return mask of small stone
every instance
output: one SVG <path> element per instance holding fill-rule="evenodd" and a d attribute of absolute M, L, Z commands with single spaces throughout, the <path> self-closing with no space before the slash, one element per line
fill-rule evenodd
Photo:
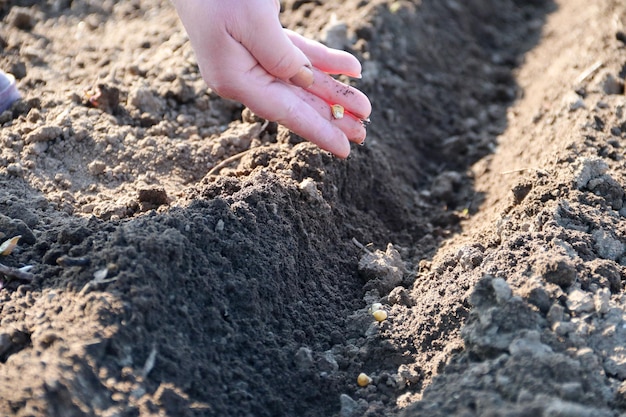
<path fill-rule="evenodd" d="M 582 108 L 586 108 L 586 106 L 582 98 L 574 92 L 570 92 L 564 97 L 563 102 L 566 107 L 572 112 Z"/>
<path fill-rule="evenodd" d="M 354 417 L 361 416 L 367 407 L 367 405 L 364 400 L 356 401 L 346 394 L 340 394 L 340 417 Z M 362 402 L 366 404 L 362 404 Z"/>
<path fill-rule="evenodd" d="M 574 325 L 570 322 L 561 321 L 553 324 L 552 327 L 553 332 L 560 336 L 565 336 L 567 335 L 574 330 Z"/>
<path fill-rule="evenodd" d="M 456 255 L 459 264 L 464 270 L 468 271 L 473 269 L 477 267 L 482 263 L 483 259 L 483 249 L 478 246 L 473 245 L 471 246 L 463 246 L 457 251 Z"/>
<path fill-rule="evenodd" d="M 522 183 L 514 186 L 512 189 L 513 196 L 514 200 L 514 204 L 520 204 L 532 189 L 533 184 L 531 183 Z"/>
<path fill-rule="evenodd" d="M 508 284 L 503 278 L 498 277 L 493 279 L 492 284 L 496 298 L 497 304 L 502 304 L 511 298 L 512 294 L 512 290 Z"/>
<path fill-rule="evenodd" d="M 410 295 L 406 288 L 399 286 L 393 289 L 389 294 L 387 298 L 389 305 L 396 305 L 394 304 L 402 305 L 408 307 L 412 307 L 414 304 L 413 300 Z"/>
<path fill-rule="evenodd" d="M 559 257 L 553 257 L 545 259 L 538 259 L 536 267 L 536 272 L 544 278 L 548 282 L 556 284 L 563 288 L 566 288 L 573 284 L 576 279 L 577 273 L 576 268 L 571 259 L 563 256 Z"/>
<path fill-rule="evenodd" d="M 171 83 L 168 87 L 167 93 L 164 95 L 167 97 L 171 95 L 174 99 L 180 103 L 186 103 L 192 101 L 195 97 L 195 92 L 193 88 L 189 85 L 180 77 L 176 77 Z"/>
<path fill-rule="evenodd" d="M 19 163 L 11 163 L 7 165 L 7 173 L 14 176 L 21 176 L 23 173 L 23 168 L 21 164 Z"/>
<path fill-rule="evenodd" d="M 325 351 L 318 360 L 317 365 L 318 368 L 321 372 L 325 372 L 331 374 L 337 372 L 339 368 L 337 361 L 331 351 Z"/>
<path fill-rule="evenodd" d="M 588 182 L 593 178 L 596 178 L 606 173 L 608 166 L 606 162 L 599 157 L 589 158 L 581 157 L 576 160 L 574 164 L 574 183 L 578 189 L 582 189 L 587 186 Z"/>
<path fill-rule="evenodd" d="M 615 375 L 621 380 L 626 379 L 626 348 L 620 346 L 616 346 L 604 360 L 603 365 L 605 371 L 610 375 Z"/>
<path fill-rule="evenodd" d="M 398 251 L 394 248 L 392 244 L 389 244 L 385 252 L 378 250 L 364 254 L 359 261 L 358 268 L 360 273 L 369 281 L 366 285 L 370 289 L 373 287 L 377 289 L 382 293 L 386 293 L 390 291 L 401 283 L 406 268 L 402 260 Z"/>
<path fill-rule="evenodd" d="M 144 188 L 138 190 L 138 199 L 142 207 L 142 211 L 149 210 L 169 203 L 169 199 L 165 190 L 163 187 L 156 187 L 154 188 Z"/>
<path fill-rule="evenodd" d="M 313 360 L 312 350 L 304 346 L 299 348 L 294 357 L 294 362 L 297 369 L 302 371 L 309 369 L 313 366 L 314 361 Z"/>
<path fill-rule="evenodd" d="M 508 348 L 509 351 L 512 356 L 527 355 L 535 357 L 541 357 L 553 353 L 552 349 L 547 345 L 543 344 L 540 340 L 540 334 L 536 331 L 528 331 L 523 337 L 517 338 L 512 341 Z"/>
<path fill-rule="evenodd" d="M 591 294 L 586 292 L 579 289 L 575 289 L 569 293 L 566 304 L 569 310 L 579 314 L 581 313 L 594 311 L 595 307 L 593 298 Z"/>
<path fill-rule="evenodd" d="M 37 142 L 27 146 L 29 147 L 25 148 L 33 154 L 38 156 L 42 155 L 48 150 L 49 146 L 47 142 Z"/>
<path fill-rule="evenodd" d="M 25 136 L 24 140 L 25 144 L 28 144 L 38 142 L 44 142 L 54 140 L 62 135 L 62 129 L 57 126 L 42 126 L 37 128 Z"/>
<path fill-rule="evenodd" d="M 415 384 L 420 381 L 422 377 L 419 369 L 416 364 L 411 365 L 401 364 L 398 369 L 398 375 L 406 382 L 410 384 Z"/>
<path fill-rule="evenodd" d="M 312 178 L 305 178 L 299 185 L 300 190 L 309 198 L 312 200 L 320 202 L 323 201 L 323 197 L 317 186 L 315 182 Z"/>
<path fill-rule="evenodd" d="M 136 108 L 143 113 L 158 114 L 163 110 L 165 104 L 162 99 L 156 97 L 156 96 L 147 86 L 139 86 L 129 90 L 127 103 Z"/>
<path fill-rule="evenodd" d="M 547 320 L 552 324 L 562 321 L 564 317 L 564 309 L 561 305 L 557 304 L 553 304 L 549 309 L 546 316 Z"/>
<path fill-rule="evenodd" d="M 611 294 L 610 290 L 607 288 L 600 288 L 594 295 L 594 303 L 596 311 L 600 314 L 604 314 L 608 313 Z"/>
<path fill-rule="evenodd" d="M 105 172 L 106 166 L 106 163 L 100 160 L 95 160 L 88 164 L 88 171 L 93 175 L 99 175 Z"/>
<path fill-rule="evenodd" d="M 615 238 L 611 232 L 601 229 L 597 229 L 591 232 L 591 234 L 595 241 L 595 249 L 597 253 L 601 258 L 615 261 L 617 259 L 624 253 L 625 247 L 623 243 L 618 239 Z"/>
<path fill-rule="evenodd" d="M 13 111 L 9 111 L 17 100 L 21 99 L 21 95 L 16 84 L 14 75 L 5 73 L 4 71 L 0 70 L 0 122 L 4 123 L 12 119 L 13 115 Z M 0 50 L 2 47 L 0 41 Z"/>

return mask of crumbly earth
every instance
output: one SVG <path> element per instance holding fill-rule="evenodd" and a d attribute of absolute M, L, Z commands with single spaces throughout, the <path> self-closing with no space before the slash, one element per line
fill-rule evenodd
<path fill-rule="evenodd" d="M 205 88 L 189 44 L 171 5 L 166 0 L 0 0 L 0 68 L 15 75 L 23 98 L 0 116 L 0 242 L 21 235 L 18 246 L 0 256 L 0 391 L 0 414 L 22 416 L 511 416 L 618 416 L 626 414 L 626 208 L 624 204 L 626 117 L 626 4 L 621 0 L 469 0 L 282 1 L 283 25 L 358 56 L 364 66 L 363 80 L 351 81 L 370 96 L 374 109 L 366 146 L 354 148 L 348 160 L 340 160 Z M 389 318 L 377 323 L 368 309 L 380 302 Z M 356 383 L 360 372 L 372 378 L 365 388 Z"/>

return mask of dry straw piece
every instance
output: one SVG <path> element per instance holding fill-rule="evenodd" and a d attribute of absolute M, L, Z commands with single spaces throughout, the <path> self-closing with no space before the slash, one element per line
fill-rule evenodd
<path fill-rule="evenodd" d="M 0 255 L 5 256 L 10 255 L 15 247 L 16 247 L 18 242 L 21 237 L 21 235 L 19 235 L 7 240 L 0 245 Z"/>

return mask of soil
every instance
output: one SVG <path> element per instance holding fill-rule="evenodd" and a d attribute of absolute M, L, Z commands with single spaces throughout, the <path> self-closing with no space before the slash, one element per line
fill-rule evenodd
<path fill-rule="evenodd" d="M 355 146 L 348 160 L 340 160 L 209 90 L 200 77 L 190 45 L 171 5 L 166 0 L 100 1 L 55 1 L 0 0 L 0 68 L 16 76 L 22 99 L 0 115 L 0 242 L 21 235 L 18 246 L 1 254 L 0 333 L 0 414 L 22 416 L 572 416 L 618 416 L 626 414 L 626 208 L 624 204 L 626 117 L 626 6 L 622 0 L 469 0 L 282 1 L 284 26 L 356 55 L 364 65 L 363 79 L 352 83 L 369 95 L 374 109 L 365 146 Z M 379 323 L 370 312 L 378 302 L 389 316 Z M 370 376 L 366 387 L 356 384 L 360 372 Z"/>

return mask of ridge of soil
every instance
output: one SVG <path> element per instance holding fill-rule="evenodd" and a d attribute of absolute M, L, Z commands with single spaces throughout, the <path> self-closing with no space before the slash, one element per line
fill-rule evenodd
<path fill-rule="evenodd" d="M 283 25 L 358 56 L 364 67 L 363 79 L 353 83 L 371 98 L 374 109 L 366 146 L 354 148 L 350 159 L 339 160 L 206 89 L 195 64 L 195 57 L 168 1 L 0 1 L 0 68 L 15 74 L 23 98 L 0 116 L 0 242 L 20 234 L 20 244 L 0 262 L 12 268 L 31 266 L 32 281 L 3 276 L 0 297 L 0 414 L 24 416 L 452 416 L 618 416 L 626 410 L 626 343 L 623 287 L 626 244 L 624 185 L 626 6 L 615 0 L 590 5 L 583 0 L 543 1 L 282 1 Z M 378 324 L 368 310 L 373 303 L 382 303 L 389 318 Z M 356 385 L 362 371 L 372 379 L 366 387 Z"/>

